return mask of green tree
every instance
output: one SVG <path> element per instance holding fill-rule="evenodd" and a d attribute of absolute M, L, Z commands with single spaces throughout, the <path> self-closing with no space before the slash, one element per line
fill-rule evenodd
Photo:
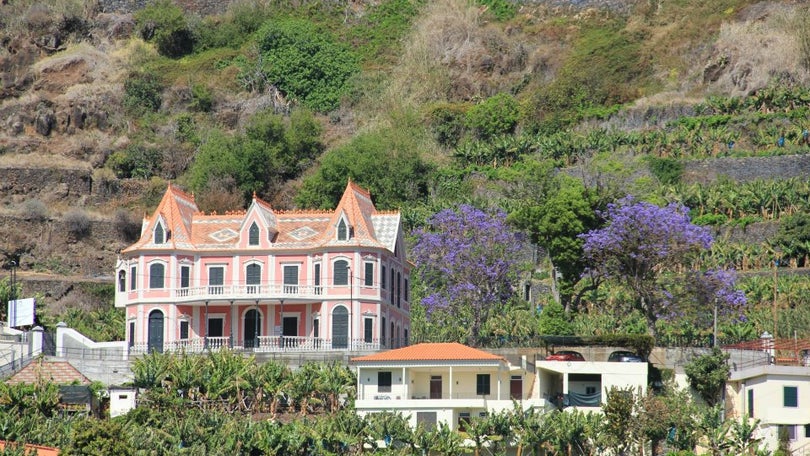
<path fill-rule="evenodd" d="M 730 368 L 727 362 L 730 356 L 715 346 L 710 353 L 696 357 L 684 366 L 685 372 L 689 380 L 690 386 L 696 390 L 701 397 L 709 406 L 713 406 L 717 404 L 719 400 L 721 391 L 730 375 Z"/>
<path fill-rule="evenodd" d="M 247 203 L 255 192 L 261 196 L 271 196 L 285 181 L 298 177 L 323 151 L 321 136 L 322 128 L 308 110 L 294 110 L 289 120 L 268 110 L 254 115 L 243 134 L 228 136 L 219 131 L 213 131 L 201 146 L 189 171 L 188 177 L 191 188 L 198 193 L 217 190 L 216 184 L 228 183 L 229 191 L 238 192 Z"/>
<path fill-rule="evenodd" d="M 604 419 L 601 429 L 601 435 L 607 447 L 614 454 L 621 456 L 628 454 L 638 443 L 637 430 L 634 425 L 637 421 L 636 411 L 638 398 L 634 387 L 620 388 L 614 386 L 607 391 L 605 403 L 602 408 Z"/>
<path fill-rule="evenodd" d="M 264 70 L 269 80 L 288 96 L 300 100 L 302 104 L 316 111 L 327 112 L 337 108 L 341 99 L 347 92 L 350 86 L 350 78 L 359 71 L 358 59 L 353 52 L 335 40 L 331 35 L 308 20 L 287 18 L 270 21 L 258 31 L 259 47 L 264 59 Z"/>
<path fill-rule="evenodd" d="M 561 304 L 552 300 L 544 306 L 539 318 L 538 325 L 538 332 L 542 335 L 556 335 L 563 336 L 574 335 L 573 326 L 569 320 Z"/>
<path fill-rule="evenodd" d="M 297 206 L 327 209 L 335 207 L 346 187 L 347 178 L 369 190 L 378 209 L 390 209 L 424 200 L 427 196 L 432 167 L 421 158 L 417 152 L 415 144 L 398 142 L 399 140 L 392 137 L 393 132 L 371 132 L 356 136 L 350 143 L 332 150 L 322 156 L 320 166 L 316 172 L 306 177 L 295 199 Z"/>
<path fill-rule="evenodd" d="M 571 309 L 574 286 L 578 283 L 587 264 L 582 249 L 584 242 L 580 235 L 598 226 L 598 219 L 595 211 L 599 204 L 597 195 L 584 187 L 581 181 L 563 174 L 555 175 L 549 163 L 528 162 L 524 175 L 530 180 L 523 185 L 529 185 L 518 206 L 510 215 L 510 219 L 520 228 L 530 233 L 534 243 L 546 249 L 554 267 L 561 274 L 558 283 L 561 301 L 567 309 Z"/>
<path fill-rule="evenodd" d="M 771 240 L 770 244 L 781 252 L 784 260 L 796 260 L 799 266 L 809 266 L 805 264 L 806 258 L 810 257 L 810 214 L 804 212 L 800 212 L 783 218 L 780 223 L 777 235 Z"/>

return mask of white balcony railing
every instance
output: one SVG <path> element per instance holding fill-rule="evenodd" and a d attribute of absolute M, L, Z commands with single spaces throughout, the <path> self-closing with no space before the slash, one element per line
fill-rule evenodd
<path fill-rule="evenodd" d="M 168 297 L 178 302 L 230 300 L 280 299 L 323 299 L 324 295 L 339 296 L 344 297 L 353 295 L 357 298 L 375 296 L 386 300 L 387 293 L 376 286 L 361 286 L 355 285 L 352 289 L 347 285 L 326 285 L 264 283 L 260 284 L 207 285 L 186 287 L 151 289 L 140 289 L 120 291 L 116 294 L 117 304 L 122 305 L 130 302 L 147 301 L 151 299 L 164 300 Z"/>
<path fill-rule="evenodd" d="M 256 352 L 313 352 L 378 350 L 387 346 L 375 340 L 370 342 L 360 339 L 355 339 L 350 343 L 346 340 L 332 340 L 320 338 L 297 336 L 260 336 L 256 339 L 250 339 L 246 341 L 234 341 L 231 337 L 200 337 L 175 341 L 163 344 L 162 351 L 167 352 L 174 352 L 199 353 L 208 350 L 218 350 L 224 348 Z M 129 349 L 131 354 L 147 353 L 150 348 L 147 344 L 136 344 Z"/>

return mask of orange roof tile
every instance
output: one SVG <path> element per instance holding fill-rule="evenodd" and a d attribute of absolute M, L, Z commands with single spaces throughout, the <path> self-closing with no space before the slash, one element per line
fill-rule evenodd
<path fill-rule="evenodd" d="M 152 215 L 145 218 L 141 237 L 138 241 L 123 250 L 122 254 L 131 254 L 142 249 L 183 249 L 216 250 L 234 248 L 239 241 L 243 226 L 251 210 L 258 209 L 268 223 L 268 229 L 275 234 L 273 241 L 274 247 L 292 249 L 334 245 L 342 245 L 386 248 L 393 251 L 401 228 L 398 211 L 377 212 L 369 192 L 350 180 L 335 211 L 313 210 L 303 210 L 287 211 L 273 210 L 269 203 L 256 197 L 248 210 L 229 211 L 224 214 L 202 214 L 197 207 L 193 196 L 170 184 L 157 208 Z M 350 241 L 337 241 L 335 232 L 338 220 L 343 215 L 354 230 Z M 162 219 L 171 234 L 163 244 L 157 245 L 153 243 L 153 231 L 158 219 Z"/>
<path fill-rule="evenodd" d="M 507 362 L 503 357 L 457 343 L 422 343 L 398 349 L 391 350 L 360 357 L 352 358 L 352 362 L 362 363 L 367 362 L 419 361 L 498 361 Z"/>
<path fill-rule="evenodd" d="M 27 444 L 23 444 L 26 455 L 47 456 L 58 456 L 60 452 L 58 448 L 42 446 L 43 445 Z M 6 446 L 8 446 L 12 448 L 16 448 L 19 444 L 15 442 L 0 440 L 0 450 L 5 450 Z"/>
<path fill-rule="evenodd" d="M 339 220 L 342 214 L 344 214 L 348 223 L 352 226 L 354 233 L 352 239 L 356 244 L 366 240 L 376 241 L 373 225 L 371 220 L 371 216 L 376 214 L 376 209 L 371 199 L 370 192 L 362 188 L 350 180 L 349 181 L 346 188 L 336 209 L 333 214 L 328 228 L 323 234 L 322 239 L 326 244 L 335 239 L 335 231 Z"/>

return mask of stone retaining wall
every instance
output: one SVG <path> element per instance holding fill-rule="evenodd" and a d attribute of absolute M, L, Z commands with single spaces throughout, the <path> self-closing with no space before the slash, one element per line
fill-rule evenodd
<path fill-rule="evenodd" d="M 753 157 L 735 158 L 725 157 L 701 160 L 686 161 L 682 179 L 686 183 L 693 183 L 708 184 L 724 178 L 737 182 L 748 182 L 760 179 L 764 180 L 781 179 L 800 177 L 805 178 L 810 176 L 810 155 L 789 155 L 785 156 Z"/>

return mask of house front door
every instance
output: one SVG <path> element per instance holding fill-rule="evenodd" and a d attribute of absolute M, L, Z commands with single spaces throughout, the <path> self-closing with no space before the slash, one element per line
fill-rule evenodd
<path fill-rule="evenodd" d="M 288 317 L 284 316 L 282 320 L 282 333 L 283 339 L 282 345 L 285 347 L 292 347 L 297 346 L 297 340 L 294 338 L 298 336 L 298 317 Z"/>
<path fill-rule="evenodd" d="M 253 348 L 258 347 L 258 340 L 257 336 L 260 336 L 261 321 L 261 317 L 255 309 L 251 309 L 245 314 L 243 331 L 244 343 L 244 348 Z"/>
<path fill-rule="evenodd" d="M 442 376 L 431 376 L 430 381 L 430 399 L 442 399 Z"/>
<path fill-rule="evenodd" d="M 523 390 L 523 380 L 521 375 L 511 376 L 510 383 L 510 398 L 514 400 L 522 400 Z"/>

